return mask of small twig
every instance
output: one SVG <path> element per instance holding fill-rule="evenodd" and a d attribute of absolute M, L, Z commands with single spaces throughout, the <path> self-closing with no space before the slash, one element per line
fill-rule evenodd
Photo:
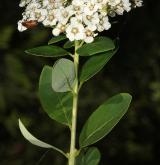
<path fill-rule="evenodd" d="M 43 153 L 43 154 L 36 164 L 34 165 L 39 165 L 42 161 L 46 155 L 50 150 L 49 148 L 47 151 Z"/>

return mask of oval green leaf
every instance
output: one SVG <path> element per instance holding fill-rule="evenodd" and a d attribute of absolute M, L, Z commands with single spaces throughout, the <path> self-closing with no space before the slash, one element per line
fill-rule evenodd
<path fill-rule="evenodd" d="M 41 74 L 39 84 L 39 94 L 41 103 L 43 107 L 43 108 L 50 117 L 55 120 L 70 127 L 71 123 L 71 117 L 72 111 L 71 113 L 72 107 L 72 97 L 73 97 L 71 93 L 58 93 L 52 90 L 52 67 L 46 66 L 45 66 Z"/>
<path fill-rule="evenodd" d="M 87 61 L 82 67 L 82 69 L 80 73 L 80 82 L 82 83 L 90 79 L 91 78 L 101 70 L 108 62 L 117 51 L 117 49 L 112 51 L 108 51 L 104 53 L 103 53 L 90 57 Z"/>
<path fill-rule="evenodd" d="M 48 45 L 49 45 L 62 41 L 66 39 L 66 36 L 64 35 L 59 35 L 61 36 L 57 36 L 53 37 L 50 41 L 49 39 Z"/>
<path fill-rule="evenodd" d="M 75 75 L 74 63 L 70 60 L 62 58 L 63 59 L 58 60 L 53 67 L 52 72 L 52 87 L 54 91 L 59 92 L 64 92 L 71 91 L 73 86 L 74 82 L 76 76 Z"/>
<path fill-rule="evenodd" d="M 42 46 L 26 50 L 25 52 L 28 54 L 34 55 L 36 56 L 51 57 L 58 57 L 68 55 L 68 52 L 64 49 L 60 47 L 56 46 L 52 46 L 50 45 L 48 46 Z"/>
<path fill-rule="evenodd" d="M 55 150 L 59 152 L 63 155 L 66 156 L 66 154 L 61 150 L 56 147 L 55 147 L 40 140 L 33 136 L 25 127 L 20 119 L 18 120 L 19 122 L 19 127 L 21 132 L 25 139 L 34 145 L 44 148 L 50 148 Z"/>
<path fill-rule="evenodd" d="M 63 47 L 66 49 L 68 49 L 74 47 L 74 41 L 70 42 L 72 41 L 67 41 L 64 45 Z"/>
<path fill-rule="evenodd" d="M 90 147 L 92 148 L 88 148 L 87 150 L 81 152 L 79 156 L 77 157 L 76 161 L 76 165 L 98 165 L 100 161 L 101 155 L 99 151 L 96 147 Z"/>
<path fill-rule="evenodd" d="M 88 146 L 98 141 L 108 134 L 114 127 L 124 115 L 127 111 L 131 102 L 132 96 L 126 93 L 121 93 L 112 97 L 99 107 L 89 118 L 85 124 L 80 135 L 80 138 L 79 143 L 81 148 Z"/>
<path fill-rule="evenodd" d="M 77 53 L 81 56 L 91 56 L 96 54 L 105 52 L 111 50 L 113 50 L 115 47 L 114 43 L 110 38 L 106 37 L 99 37 L 92 43 L 86 44 L 81 47 L 77 50 Z"/>

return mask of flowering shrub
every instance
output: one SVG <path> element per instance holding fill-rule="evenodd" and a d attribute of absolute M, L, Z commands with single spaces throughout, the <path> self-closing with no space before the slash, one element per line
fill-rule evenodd
<path fill-rule="evenodd" d="M 19 127 L 24 137 L 33 144 L 45 148 L 54 149 L 66 157 L 69 165 L 98 165 L 100 160 L 100 151 L 95 147 L 88 147 L 101 139 L 108 134 L 124 115 L 128 109 L 132 98 L 130 94 L 126 93 L 117 94 L 106 101 L 94 111 L 84 125 L 79 137 L 79 147 L 76 147 L 76 127 L 77 123 L 78 101 L 79 91 L 84 83 L 95 75 L 103 68 L 116 52 L 118 48 L 116 42 L 107 37 L 99 37 L 97 33 L 107 30 L 111 27 L 111 23 L 109 21 L 110 17 L 114 17 L 117 15 L 122 15 L 125 11 L 129 12 L 133 8 L 142 6 L 142 0 L 71 0 L 22 0 L 20 4 L 21 7 L 26 7 L 23 17 L 18 23 L 18 27 L 19 31 L 23 31 L 35 27 L 38 23 L 42 23 L 46 27 L 50 27 L 54 36 L 49 42 L 47 46 L 41 46 L 27 50 L 26 53 L 37 56 L 41 56 L 50 58 L 63 57 L 69 57 L 73 59 L 61 58 L 55 63 L 53 67 L 47 66 L 44 67 L 39 80 L 39 97 L 44 110 L 53 120 L 65 125 L 70 129 L 71 133 L 70 151 L 67 153 L 34 137 L 25 127 L 19 119 Z M 87 56 L 88 58 L 86 62 L 79 68 L 79 61 L 83 56 Z M 59 42 L 64 42 L 63 47 L 60 47 L 55 44 Z"/>

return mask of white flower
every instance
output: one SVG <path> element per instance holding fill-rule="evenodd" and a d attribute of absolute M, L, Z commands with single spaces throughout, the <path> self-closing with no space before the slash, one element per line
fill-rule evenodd
<path fill-rule="evenodd" d="M 75 6 L 80 6 L 80 7 L 84 5 L 84 0 L 72 0 L 72 5 Z"/>
<path fill-rule="evenodd" d="M 84 6 L 84 1 L 82 0 L 73 0 L 72 2 L 72 6 L 75 14 L 81 14 L 83 12 Z"/>
<path fill-rule="evenodd" d="M 84 32 L 85 34 L 84 40 L 86 43 L 90 43 L 94 41 L 94 38 L 97 34 L 94 33 L 95 29 L 91 26 L 87 26 L 89 27 L 86 27 L 84 31 L 86 32 Z"/>
<path fill-rule="evenodd" d="M 129 12 L 131 9 L 131 2 L 130 4 L 129 0 L 122 0 L 123 4 L 123 7 L 125 11 Z"/>
<path fill-rule="evenodd" d="M 55 10 L 56 15 L 57 19 L 60 23 L 65 24 L 67 23 L 69 19 L 74 13 L 72 6 L 69 6 L 65 8 L 63 7 L 58 8 L 60 9 Z"/>
<path fill-rule="evenodd" d="M 68 37 L 70 41 L 79 40 L 83 40 L 84 38 L 84 28 L 83 24 L 79 23 L 76 19 L 73 23 L 73 19 L 72 22 L 66 29 L 66 33 L 67 39 Z"/>
<path fill-rule="evenodd" d="M 108 0 L 96 0 L 95 4 L 96 3 L 98 5 L 102 6 L 107 4 Z"/>
<path fill-rule="evenodd" d="M 47 16 L 47 10 L 45 9 L 34 9 L 36 10 L 32 13 L 31 18 L 34 20 L 38 20 L 36 21 L 40 22 L 44 21 Z"/>
<path fill-rule="evenodd" d="M 60 23 L 52 30 L 52 34 L 55 36 L 58 36 L 59 34 L 64 32 L 66 28 L 66 25 Z"/>
<path fill-rule="evenodd" d="M 30 1 L 32 2 L 28 4 L 26 8 L 26 11 L 33 11 L 39 8 L 40 9 L 42 7 L 41 4 L 35 1 Z"/>
<path fill-rule="evenodd" d="M 84 13 L 87 15 L 91 15 L 96 12 L 98 11 L 98 6 L 95 2 L 95 1 L 92 0 L 88 0 L 87 3 L 87 4 L 84 8 Z"/>
<path fill-rule="evenodd" d="M 108 0 L 108 4 L 111 6 L 115 6 L 119 4 L 120 4 L 121 0 Z"/>
<path fill-rule="evenodd" d="M 91 15 L 87 15 L 83 14 L 83 20 L 85 25 L 90 26 L 94 26 L 96 29 L 96 26 L 99 22 L 99 16 L 97 12 L 95 14 Z"/>
<path fill-rule="evenodd" d="M 42 1 L 43 7 L 48 7 L 46 8 L 53 7 L 54 6 L 55 0 L 44 0 Z"/>
<path fill-rule="evenodd" d="M 136 7 L 141 7 L 143 5 L 143 1 L 141 0 L 135 0 L 135 2 L 134 2 Z"/>
<path fill-rule="evenodd" d="M 32 1 L 30 0 L 21 0 L 19 5 L 20 7 L 24 7 Z"/>
<path fill-rule="evenodd" d="M 102 17 L 99 24 L 98 23 L 97 30 L 100 32 L 104 31 L 102 30 L 107 30 L 111 28 L 111 25 L 109 21 L 107 15 L 106 17 Z"/>
<path fill-rule="evenodd" d="M 123 15 L 124 9 L 123 7 L 119 6 L 117 6 L 116 11 L 117 14 L 119 15 Z"/>
<path fill-rule="evenodd" d="M 43 25 L 46 26 L 52 26 L 56 25 L 57 21 L 57 17 L 56 19 L 55 14 L 53 10 L 50 10 L 47 15 L 44 21 L 43 20 Z"/>
<path fill-rule="evenodd" d="M 24 26 L 22 24 L 23 21 L 18 21 L 18 30 L 21 32 L 25 31 L 26 30 L 28 29 Z"/>

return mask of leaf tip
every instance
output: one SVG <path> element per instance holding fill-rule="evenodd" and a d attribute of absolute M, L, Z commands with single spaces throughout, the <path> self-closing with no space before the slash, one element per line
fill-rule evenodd
<path fill-rule="evenodd" d="M 19 128 L 22 124 L 21 119 L 19 117 L 18 122 Z"/>
<path fill-rule="evenodd" d="M 23 136 L 24 136 L 23 131 L 24 133 L 25 128 L 20 118 L 19 117 L 18 122 L 19 128 Z"/>
<path fill-rule="evenodd" d="M 30 54 L 29 50 L 27 50 L 23 51 L 27 54 Z"/>
<path fill-rule="evenodd" d="M 121 93 L 121 95 L 128 97 L 131 101 L 132 99 L 132 95 L 128 93 Z"/>

